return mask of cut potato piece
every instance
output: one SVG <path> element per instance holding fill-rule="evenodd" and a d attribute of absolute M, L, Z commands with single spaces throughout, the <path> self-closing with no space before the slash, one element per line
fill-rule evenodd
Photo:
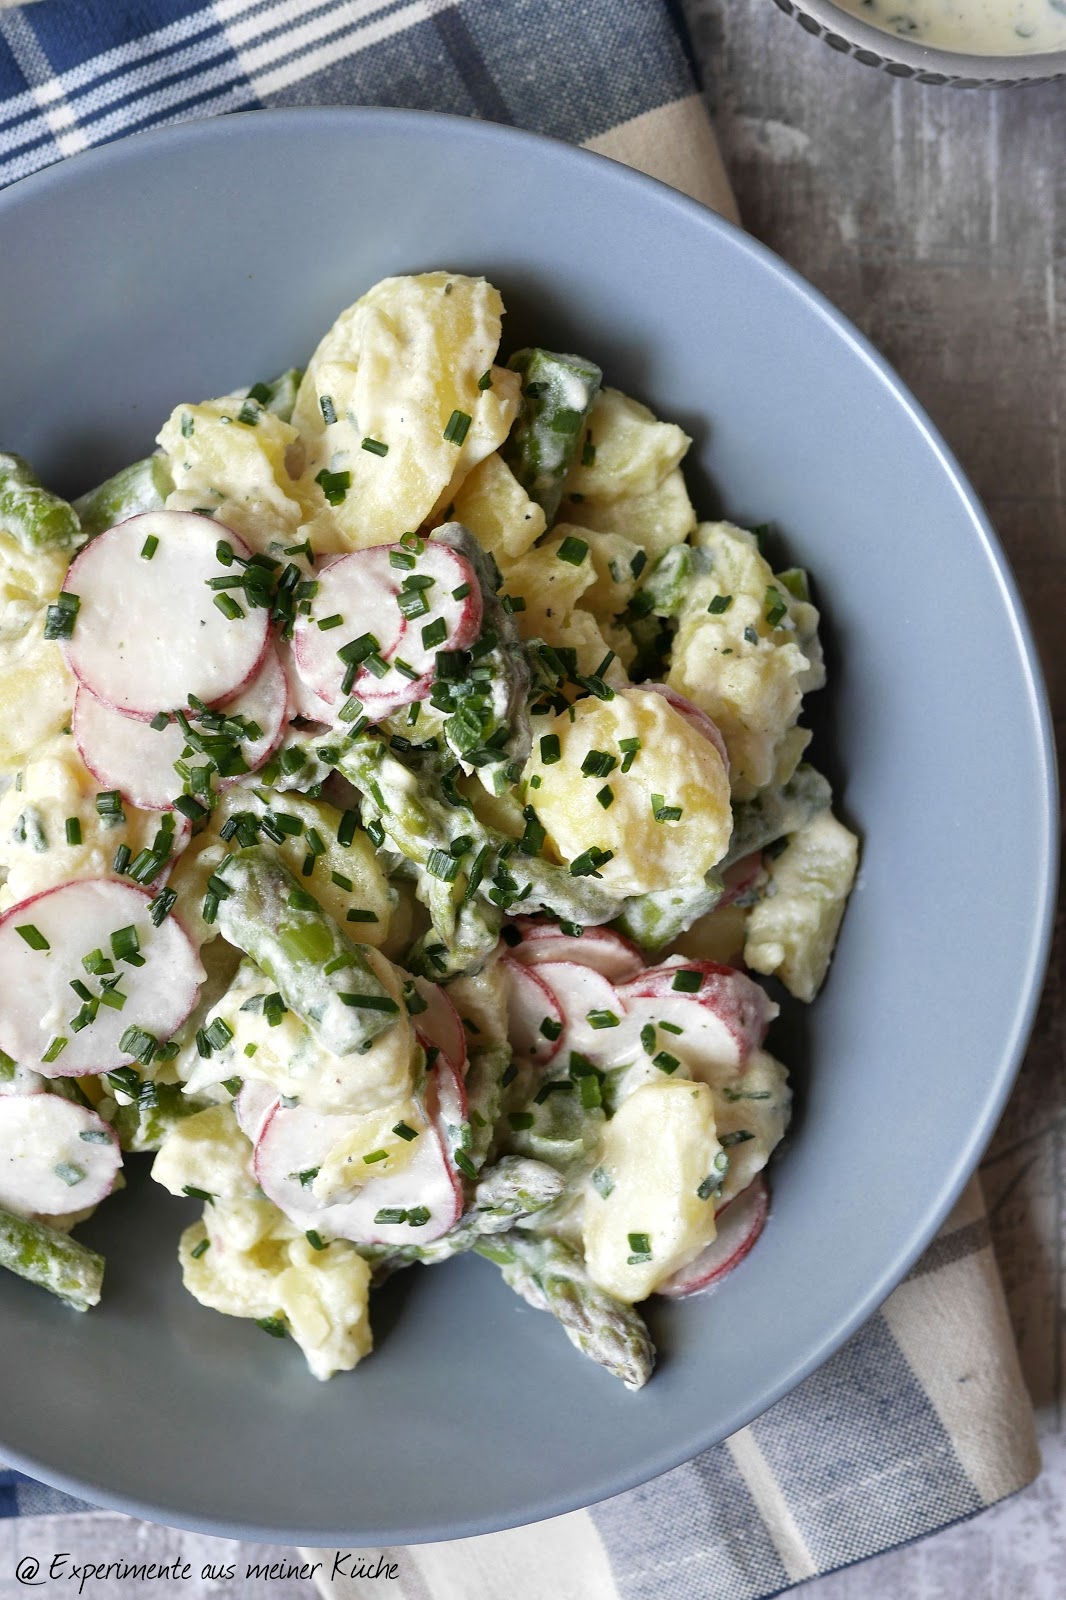
<path fill-rule="evenodd" d="M 769 882 L 765 894 L 749 915 L 744 950 L 745 963 L 757 972 L 778 977 L 795 997 L 807 1002 L 813 1000 L 825 978 L 849 894 L 854 881 L 858 859 L 858 839 L 828 811 L 824 811 L 791 836 L 783 852 L 769 863 Z"/>

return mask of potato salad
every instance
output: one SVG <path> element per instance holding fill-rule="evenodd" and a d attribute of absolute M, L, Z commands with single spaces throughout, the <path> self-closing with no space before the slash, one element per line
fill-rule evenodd
<path fill-rule="evenodd" d="M 634 1390 L 651 1375 L 655 1353 L 638 1304 L 713 1286 L 753 1248 L 768 1213 L 765 1165 L 789 1124 L 788 1073 L 765 1043 L 783 991 L 810 1002 L 824 980 L 857 864 L 857 839 L 833 816 L 829 784 L 805 759 L 804 696 L 824 683 L 817 614 L 803 569 L 772 567 L 773 531 L 698 520 L 682 473 L 689 437 L 610 384 L 590 357 L 541 348 L 501 351 L 503 301 L 488 281 L 441 271 L 383 280 L 337 318 L 304 369 L 216 398 L 176 403 L 151 455 L 68 504 L 16 453 L 0 455 L 0 1264 L 83 1311 L 100 1301 L 105 1261 L 76 1234 L 139 1157 L 180 1204 L 170 1239 L 195 1300 L 297 1344 L 318 1379 L 351 1369 L 372 1350 L 372 1291 L 397 1270 L 474 1250 L 527 1302 L 554 1315 L 576 1346 Z"/>

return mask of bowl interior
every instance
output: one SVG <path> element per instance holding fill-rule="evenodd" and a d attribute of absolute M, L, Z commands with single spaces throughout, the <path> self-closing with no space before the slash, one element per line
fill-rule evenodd
<path fill-rule="evenodd" d="M 0 1372 L 0 1453 L 94 1501 L 213 1532 L 368 1545 L 457 1536 L 541 1517 L 607 1496 L 681 1461 L 749 1420 L 830 1353 L 890 1289 L 944 1215 L 989 1133 L 1022 1049 L 1046 949 L 1052 846 L 1049 747 L 1042 690 L 1012 586 L 978 507 L 919 410 L 861 338 L 769 253 L 699 208 L 613 164 L 498 127 L 404 113 L 336 110 L 255 114 L 178 127 L 76 159 L 0 195 L 0 440 L 32 458 L 49 481 L 74 493 L 145 450 L 175 402 L 227 391 L 305 359 L 336 312 L 382 275 L 442 266 L 489 276 L 505 294 L 508 344 L 530 337 L 600 359 L 610 382 L 640 396 L 694 435 L 695 493 L 740 521 L 776 523 L 782 554 L 811 568 L 827 625 L 833 686 L 820 713 L 821 756 L 839 783 L 839 806 L 865 838 L 861 875 L 825 995 L 781 1031 L 779 1053 L 799 1065 L 797 1126 L 773 1168 L 774 1216 L 757 1250 L 716 1295 L 652 1311 L 662 1366 L 635 1397 L 572 1351 L 551 1319 L 523 1307 L 479 1258 L 401 1275 L 378 1303 L 378 1350 L 356 1373 L 319 1386 L 296 1351 L 198 1305 L 182 1291 L 174 1245 L 191 1210 L 141 1176 L 85 1230 L 110 1256 L 105 1302 L 81 1319 L 14 1279 L 0 1284 L 7 1357 Z"/>

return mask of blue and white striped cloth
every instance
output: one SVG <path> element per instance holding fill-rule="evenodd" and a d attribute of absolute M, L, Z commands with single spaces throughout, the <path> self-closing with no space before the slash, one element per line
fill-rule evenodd
<path fill-rule="evenodd" d="M 1039 1469 L 1031 1412 L 1020 1374 L 979 1190 L 974 1183 L 927 1254 L 877 1315 L 837 1356 L 754 1424 L 692 1462 L 616 1500 L 528 1529 L 388 1553 L 398 1566 L 394 1600 L 419 1600 L 442 1591 L 513 1600 L 755 1600 L 971 1515 L 1029 1482 Z M 0 186 L 91 145 L 166 122 L 264 106 L 325 103 L 403 105 L 510 122 L 586 146 L 651 172 L 729 214 L 733 203 L 697 91 L 677 0 L 71 0 L 41 0 L 15 8 L 0 0 Z M 85 1510 L 65 1495 L 0 1468 L 0 1518 Z M 376 1595 L 368 1580 L 318 1581 L 329 1600 Z"/>

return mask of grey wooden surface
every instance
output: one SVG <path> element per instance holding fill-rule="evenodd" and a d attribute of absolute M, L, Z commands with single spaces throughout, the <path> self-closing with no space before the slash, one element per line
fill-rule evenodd
<path fill-rule="evenodd" d="M 929 409 L 981 493 L 1014 564 L 1046 665 L 1057 729 L 1066 717 L 1066 98 L 1066 84 L 996 93 L 927 88 L 881 75 L 832 53 L 763 0 L 685 0 L 712 109 L 747 227 L 818 286 L 874 340 Z M 1066 1589 L 1066 1453 L 1062 1424 L 1066 1145 L 1066 1027 L 1061 976 L 1064 952 L 1061 921 L 1057 948 L 1031 1051 L 983 1170 L 1000 1259 L 1043 1437 L 1046 1467 L 1037 1485 L 979 1518 L 804 1587 L 805 1600 L 1057 1600 Z M 13 1579 L 17 1559 L 69 1548 L 79 1561 L 187 1559 L 197 1573 L 205 1563 L 237 1562 L 238 1575 L 267 1552 L 110 1517 L 0 1523 L 0 1600 L 34 1593 Z M 85 1591 L 100 1600 L 150 1600 L 179 1593 L 191 1600 L 313 1600 L 312 1584 L 238 1579 L 233 1581 L 94 1583 Z M 36 1593 L 77 1592 L 65 1584 Z"/>

